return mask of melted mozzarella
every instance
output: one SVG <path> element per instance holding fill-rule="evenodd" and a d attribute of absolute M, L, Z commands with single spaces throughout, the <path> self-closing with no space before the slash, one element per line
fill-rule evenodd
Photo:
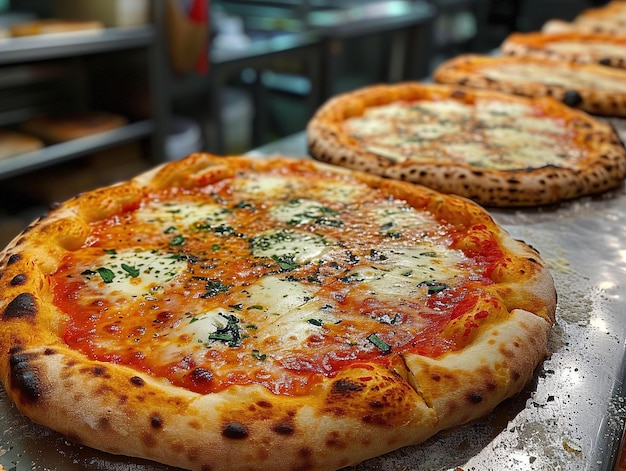
<path fill-rule="evenodd" d="M 222 309 L 217 309 L 196 315 L 187 314 L 177 327 L 176 332 L 179 335 L 186 335 L 190 339 L 184 339 L 185 343 L 195 343 L 207 342 L 210 335 L 227 326 L 228 319 Z"/>
<path fill-rule="evenodd" d="M 281 229 L 271 229 L 253 238 L 251 242 L 252 254 L 256 257 L 279 258 L 288 258 L 299 264 L 303 264 L 316 260 L 327 250 L 328 242 L 322 235 L 315 233 L 311 233 L 297 230 Z"/>
<path fill-rule="evenodd" d="M 225 222 L 229 216 L 229 211 L 216 203 L 204 202 L 206 203 L 171 203 L 161 204 L 153 203 L 142 208 L 135 212 L 135 216 L 139 222 L 149 223 L 151 225 L 155 225 L 162 230 L 166 230 L 172 226 L 180 230 L 190 228 L 197 224 L 217 224 Z"/>
<path fill-rule="evenodd" d="M 299 351 L 306 347 L 306 339 L 311 335 L 319 333 L 324 323 L 334 323 L 338 320 L 332 315 L 332 311 L 322 309 L 323 303 L 316 296 L 313 288 L 294 281 L 290 281 L 278 276 L 266 276 L 246 290 L 239 299 L 244 308 L 255 315 L 256 334 L 264 352 L 293 351 Z"/>
<path fill-rule="evenodd" d="M 538 115 L 534 107 L 524 103 L 490 99 L 480 99 L 472 106 L 450 99 L 430 102 L 426 101 L 411 105 L 398 103 L 374 108 L 357 120 L 348 120 L 348 128 L 366 137 L 363 144 L 368 151 L 383 156 L 396 162 L 404 162 L 410 160 L 429 160 L 458 162 L 483 167 L 503 170 L 541 167 L 547 165 L 562 165 L 580 159 L 580 152 L 573 146 L 563 142 L 569 131 L 565 123 L 557 119 Z M 382 120 L 386 126 L 395 122 L 393 131 L 380 134 L 361 132 L 361 127 L 375 129 Z"/>
<path fill-rule="evenodd" d="M 403 230 L 409 228 L 419 228 L 424 231 L 429 231 L 437 227 L 438 223 L 430 213 L 418 211 L 411 207 L 395 204 L 389 204 L 381 207 L 378 207 L 373 210 L 373 216 L 378 224 L 382 227 L 389 228 L 389 230 Z"/>
<path fill-rule="evenodd" d="M 107 253 L 92 260 L 89 266 L 84 266 L 82 272 L 85 279 L 89 284 L 95 285 L 94 289 L 101 291 L 104 296 L 111 297 L 119 295 L 131 297 L 145 296 L 153 293 L 165 284 L 170 282 L 187 268 L 187 262 L 179 257 L 152 251 L 130 250 L 121 250 L 114 253 Z"/>
<path fill-rule="evenodd" d="M 581 87 L 587 87 L 600 88 L 604 90 L 608 93 L 612 92 L 617 93 L 626 93 L 626 82 L 617 78 L 602 76 L 582 70 L 572 70 L 567 68 L 561 69 L 557 68 L 531 64 L 505 64 L 494 68 L 484 67 L 485 76 L 493 80 L 501 80 L 517 82 L 523 82 L 530 79 L 546 83 L 570 88 L 575 90 Z"/>
<path fill-rule="evenodd" d="M 457 100 L 444 99 L 446 100 L 426 101 L 419 102 L 416 106 L 418 110 L 435 114 L 440 119 L 457 119 L 471 115 L 473 111 L 471 106 L 465 104 Z"/>
<path fill-rule="evenodd" d="M 341 220 L 337 218 L 337 213 L 328 207 L 317 201 L 309 199 L 294 199 L 280 205 L 273 207 L 270 211 L 271 215 L 277 220 L 290 225 L 317 224 L 337 226 L 342 224 Z"/>
<path fill-rule="evenodd" d="M 297 180 L 277 175 L 251 174 L 246 174 L 246 178 L 235 178 L 231 185 L 238 190 L 246 193 L 252 197 L 275 197 L 277 198 L 289 193 L 299 186 Z"/>

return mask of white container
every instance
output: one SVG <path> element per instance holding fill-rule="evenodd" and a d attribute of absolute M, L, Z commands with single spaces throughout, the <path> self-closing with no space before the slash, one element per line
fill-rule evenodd
<path fill-rule="evenodd" d="M 252 128 L 254 112 L 254 108 L 251 97 L 245 91 L 230 87 L 224 89 L 221 97 L 222 99 L 221 115 L 223 128 L 223 140 L 226 153 L 235 154 L 242 153 L 250 150 L 252 143 Z"/>
<path fill-rule="evenodd" d="M 165 151 L 166 159 L 171 161 L 178 160 L 191 154 L 202 150 L 203 143 L 200 126 L 192 119 L 177 116 L 172 118 L 169 131 L 165 143 Z"/>

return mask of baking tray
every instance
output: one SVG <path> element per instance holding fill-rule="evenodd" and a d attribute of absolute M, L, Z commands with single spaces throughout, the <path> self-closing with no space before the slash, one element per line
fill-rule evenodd
<path fill-rule="evenodd" d="M 353 468 L 357 471 L 452 470 L 458 467 L 465 471 L 478 470 L 613 470 L 618 460 L 618 453 L 626 421 L 626 401 L 624 397 L 626 320 L 626 187 L 615 191 L 550 207 L 518 210 L 489 210 L 494 218 L 516 238 L 524 240 L 538 250 L 551 269 L 558 291 L 557 321 L 551 333 L 549 344 L 550 355 L 537 370 L 533 380 L 520 395 L 501 404 L 489 415 L 464 426 L 443 432 L 422 445 L 405 448 L 365 462 Z M 58 434 L 32 423 L 18 412 L 0 387 L 0 463 L 9 471 L 40 470 L 72 471 L 89 470 L 151 471 L 173 469 L 153 463 L 106 454 L 69 442 Z M 260 156 L 275 154 L 295 156 L 306 156 L 305 134 L 300 133 L 254 151 L 249 155 Z"/>

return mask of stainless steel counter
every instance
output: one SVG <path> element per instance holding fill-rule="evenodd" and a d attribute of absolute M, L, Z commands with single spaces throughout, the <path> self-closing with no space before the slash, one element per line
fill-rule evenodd
<path fill-rule="evenodd" d="M 499 470 L 610 470 L 614 468 L 626 420 L 626 401 L 624 395 L 626 336 L 626 187 L 598 197 L 589 197 L 547 208 L 511 210 L 494 209 L 489 212 L 516 238 L 524 240 L 538 250 L 551 268 L 558 292 L 557 322 L 550 337 L 550 355 L 538 369 L 534 381 L 517 397 L 506 401 L 485 418 L 459 428 L 444 432 L 422 445 L 403 449 L 363 463 L 353 471 L 448 470 L 459 467 L 466 471 Z M 17 412 L 0 389 L 0 462 L 9 470 L 151 470 L 168 468 L 136 460 L 131 461 L 91 450 L 68 442 L 55 433 L 33 424 Z M 302 133 L 256 150 L 250 154 L 261 156 L 276 153 L 293 156 L 306 156 L 305 137 Z"/>

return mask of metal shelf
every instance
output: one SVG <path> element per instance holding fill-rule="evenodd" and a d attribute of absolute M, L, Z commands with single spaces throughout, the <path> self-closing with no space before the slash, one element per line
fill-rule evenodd
<path fill-rule="evenodd" d="M 0 40 L 0 65 L 12 64 L 84 55 L 150 46 L 155 40 L 155 29 L 151 26 L 142 26 L 140 27 L 118 28 L 107 28 L 95 31 L 52 34 L 41 36 L 11 38 Z"/>
<path fill-rule="evenodd" d="M 155 126 L 153 120 L 145 120 L 129 124 L 121 128 L 87 137 L 47 146 L 37 151 L 24 154 L 0 161 L 0 179 L 5 179 L 50 165 L 125 143 L 148 137 L 154 132 Z"/>

